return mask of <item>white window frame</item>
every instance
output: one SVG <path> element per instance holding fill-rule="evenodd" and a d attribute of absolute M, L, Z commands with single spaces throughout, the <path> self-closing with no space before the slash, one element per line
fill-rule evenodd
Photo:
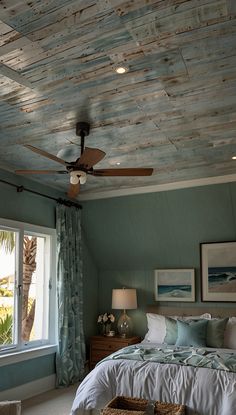
<path fill-rule="evenodd" d="M 47 253 L 44 260 L 47 262 L 48 278 L 50 287 L 49 294 L 49 319 L 48 323 L 49 327 L 48 333 L 49 335 L 47 340 L 39 340 L 27 342 L 21 342 L 19 334 L 21 318 L 18 318 L 18 323 L 15 327 L 16 332 L 17 344 L 8 346 L 0 349 L 0 366 L 7 364 L 16 362 L 52 353 L 57 350 L 57 318 L 56 295 L 56 230 L 51 228 L 36 225 L 27 223 L 0 218 L 0 229 L 16 232 L 16 244 L 20 248 L 16 250 L 16 274 L 17 286 L 15 290 L 15 295 L 18 295 L 18 301 L 17 312 L 21 312 L 21 306 L 22 296 L 17 294 L 16 292 L 22 284 L 23 272 L 23 242 L 24 234 L 28 234 L 34 236 L 45 237 L 46 249 Z"/>

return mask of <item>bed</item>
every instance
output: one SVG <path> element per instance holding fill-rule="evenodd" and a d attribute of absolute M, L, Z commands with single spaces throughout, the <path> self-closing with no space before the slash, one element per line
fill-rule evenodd
<path fill-rule="evenodd" d="M 129 396 L 151 400 L 158 400 L 186 405 L 186 415 L 236 415 L 236 317 L 226 318 L 212 318 L 208 313 L 187 317 L 170 316 L 170 311 L 169 316 L 152 313 L 147 313 L 148 330 L 143 342 L 133 346 L 129 346 L 112 354 L 101 362 L 90 372 L 79 386 L 72 406 L 71 415 L 85 415 L 103 408 L 112 399 L 116 396 Z M 191 345 L 194 340 L 189 338 L 189 334 L 192 329 L 193 337 L 198 329 L 201 338 L 208 338 L 208 343 L 198 343 L 198 337 L 196 345 Z M 190 345 L 183 344 L 182 333 L 187 334 Z M 212 337 L 215 329 L 215 338 Z M 222 347 L 213 347 L 215 345 Z"/>

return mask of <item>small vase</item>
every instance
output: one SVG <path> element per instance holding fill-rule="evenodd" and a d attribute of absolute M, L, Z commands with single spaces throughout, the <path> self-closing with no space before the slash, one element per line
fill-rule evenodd
<path fill-rule="evenodd" d="M 99 334 L 101 335 L 105 335 L 106 333 L 105 329 L 106 331 L 106 327 L 105 324 L 101 324 L 99 328 Z"/>
<path fill-rule="evenodd" d="M 105 334 L 103 335 L 108 335 L 111 329 L 111 324 L 109 323 L 105 325 Z"/>
<path fill-rule="evenodd" d="M 107 323 L 105 324 L 101 324 L 99 332 L 100 332 L 100 336 L 101 335 L 107 336 L 109 333 L 111 329 L 111 323 Z"/>

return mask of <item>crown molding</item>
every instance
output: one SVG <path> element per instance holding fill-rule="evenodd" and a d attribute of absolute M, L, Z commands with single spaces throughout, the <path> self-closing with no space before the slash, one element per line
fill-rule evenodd
<path fill-rule="evenodd" d="M 106 191 L 89 191 L 81 193 L 78 198 L 79 201 L 85 201 L 117 197 L 149 193 L 168 191 L 194 187 L 210 185 L 226 183 L 235 182 L 236 180 L 236 174 L 230 174 L 232 175 L 217 176 L 213 177 L 196 179 L 163 184 L 123 189 Z"/>

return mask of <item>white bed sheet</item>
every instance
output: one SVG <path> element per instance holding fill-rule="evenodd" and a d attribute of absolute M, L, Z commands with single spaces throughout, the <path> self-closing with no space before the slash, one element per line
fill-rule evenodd
<path fill-rule="evenodd" d="M 111 360 L 102 362 L 89 373 L 80 385 L 78 389 L 72 406 L 71 415 L 78 415 L 85 414 L 94 409 L 98 410 L 103 408 L 113 397 L 122 395 L 143 398 L 150 400 L 159 400 L 167 402 L 180 403 L 187 405 L 187 415 L 236 415 L 236 373 L 219 370 L 178 365 L 174 364 L 162 364 L 154 362 L 142 361 L 135 361 L 119 359 L 120 360 Z M 154 344 L 149 343 L 148 346 L 153 348 Z"/>

